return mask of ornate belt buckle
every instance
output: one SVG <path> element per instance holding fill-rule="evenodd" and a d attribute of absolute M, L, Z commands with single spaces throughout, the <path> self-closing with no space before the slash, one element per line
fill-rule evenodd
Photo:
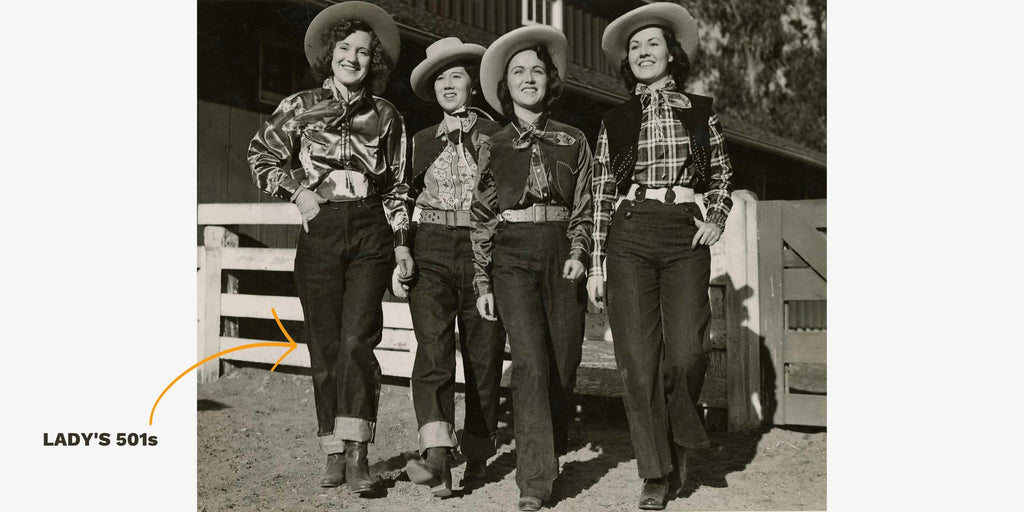
<path fill-rule="evenodd" d="M 670 188 L 666 190 L 664 202 L 668 204 L 674 204 L 674 203 L 676 196 L 675 192 L 674 192 L 673 188 Z"/>
<path fill-rule="evenodd" d="M 635 200 L 638 201 L 644 201 L 646 198 L 646 187 L 642 186 L 638 186 L 637 190 L 635 194 Z"/>
<path fill-rule="evenodd" d="M 547 211 L 544 205 L 533 204 L 534 216 L 534 223 L 539 223 L 547 221 Z"/>
<path fill-rule="evenodd" d="M 444 224 L 447 229 L 454 229 L 457 225 L 456 211 L 443 210 Z"/>

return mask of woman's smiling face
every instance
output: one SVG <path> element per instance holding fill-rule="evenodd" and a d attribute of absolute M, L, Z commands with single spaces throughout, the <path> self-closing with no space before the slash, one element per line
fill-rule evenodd
<path fill-rule="evenodd" d="M 446 112 L 451 113 L 463 106 L 468 106 L 470 97 L 472 93 L 472 79 L 464 66 L 456 65 L 440 71 L 435 78 L 434 89 L 436 98 L 442 109 Z"/>
<path fill-rule="evenodd" d="M 368 74 L 371 57 L 371 34 L 365 31 L 357 30 L 335 45 L 331 65 L 334 75 L 338 82 L 347 87 L 354 88 L 359 88 Z"/>
<path fill-rule="evenodd" d="M 630 39 L 628 47 L 628 61 L 632 72 L 639 82 L 650 85 L 668 76 L 668 65 L 673 59 L 667 46 L 664 33 L 660 27 L 648 27 L 636 32 Z"/>
<path fill-rule="evenodd" d="M 531 111 L 537 111 L 543 108 L 548 80 L 548 71 L 544 63 L 538 56 L 536 50 L 522 50 L 512 57 L 507 65 L 506 81 L 513 103 Z"/>

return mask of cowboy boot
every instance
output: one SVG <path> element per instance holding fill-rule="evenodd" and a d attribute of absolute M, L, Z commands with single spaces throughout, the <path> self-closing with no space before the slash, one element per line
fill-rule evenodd
<path fill-rule="evenodd" d="M 644 483 L 638 503 L 638 507 L 642 510 L 664 510 L 669 489 L 669 481 L 668 477 L 662 477 L 660 478 L 650 478 L 644 479 Z"/>
<path fill-rule="evenodd" d="M 327 460 L 327 464 L 320 481 L 321 487 L 335 487 L 339 486 L 345 482 L 345 463 L 344 454 L 340 453 L 333 453 L 328 455 Z"/>
<path fill-rule="evenodd" d="M 447 447 L 433 447 L 427 449 L 427 459 L 409 459 L 405 470 L 412 482 L 419 484 L 431 486 L 431 494 L 438 497 L 449 497 L 452 493 L 452 484 L 451 471 Z"/>
<path fill-rule="evenodd" d="M 470 482 L 477 482 L 485 480 L 487 475 L 486 470 L 486 459 L 469 458 L 466 463 L 466 467 L 463 476 L 463 483 Z"/>
<path fill-rule="evenodd" d="M 358 495 L 362 495 L 373 491 L 374 481 L 370 476 L 367 458 L 367 442 L 345 441 L 345 471 L 349 492 Z"/>

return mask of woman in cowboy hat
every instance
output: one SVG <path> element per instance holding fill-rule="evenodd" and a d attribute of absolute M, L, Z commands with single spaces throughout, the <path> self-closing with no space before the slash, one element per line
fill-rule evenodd
<path fill-rule="evenodd" d="M 558 470 L 558 455 L 566 453 L 572 394 L 583 341 L 586 300 L 581 281 L 591 248 L 592 204 L 590 188 L 592 157 L 587 141 L 578 129 L 550 119 L 548 107 L 561 91 L 566 65 L 566 39 L 560 31 L 546 25 L 521 27 L 498 38 L 485 52 L 481 66 L 481 83 L 486 101 L 512 121 L 480 147 L 480 178 L 472 208 L 472 234 L 478 303 L 481 315 L 493 321 L 499 315 L 508 333 L 512 356 L 512 388 L 516 446 L 516 480 L 520 490 L 519 510 L 538 510 L 551 493 Z"/>
<path fill-rule="evenodd" d="M 654 511 L 664 508 L 674 474 L 685 482 L 687 450 L 709 446 L 696 403 L 703 385 L 708 350 L 710 246 L 719 240 L 730 208 L 731 168 L 718 118 L 711 108 L 713 99 L 681 91 L 697 44 L 697 23 L 683 7 L 669 3 L 657 3 L 635 9 L 610 23 L 603 35 L 602 46 L 610 62 L 621 61 L 621 74 L 632 98 L 604 115 L 596 150 L 594 230 L 595 248 L 587 286 L 592 302 L 603 308 L 607 270 L 607 305 L 617 364 L 625 386 L 624 399 L 640 476 L 644 481 L 638 507 Z M 695 192 L 702 192 L 707 214 L 705 219 L 695 201 Z"/>
<path fill-rule="evenodd" d="M 409 221 L 405 205 L 404 160 L 406 142 L 402 117 L 391 103 L 374 95 L 382 92 L 401 48 L 397 27 L 387 12 L 366 2 L 348 1 L 325 8 L 311 21 L 305 36 L 305 53 L 312 68 L 323 80 L 322 86 L 286 97 L 250 143 L 248 158 L 256 185 L 264 192 L 297 205 L 303 224 L 298 240 L 294 275 L 305 321 L 305 342 L 309 348 L 320 448 L 327 457 L 327 466 L 319 484 L 328 488 L 347 482 L 351 493 L 363 494 L 374 490 L 367 463 L 367 445 L 374 437 L 381 372 L 373 351 L 382 336 L 382 299 L 396 260 L 404 275 L 412 275 L 413 265 L 407 243 Z"/>
<path fill-rule="evenodd" d="M 469 212 L 478 178 L 479 146 L 501 127 L 480 110 L 470 107 L 478 91 L 478 69 L 485 47 L 465 43 L 453 36 L 434 41 L 426 50 L 426 58 L 411 72 L 411 85 L 418 98 L 439 104 L 444 114 L 440 122 L 417 133 L 412 139 L 412 164 L 409 196 L 415 203 L 412 221 L 417 224 L 413 247 L 419 273 L 408 294 L 418 349 L 412 372 L 412 395 L 419 428 L 419 447 L 426 460 L 410 460 L 405 470 L 413 482 L 430 485 L 435 496 L 450 496 L 452 484 L 449 457 L 457 442 L 455 430 L 456 325 L 460 334 L 458 341 L 464 363 L 466 410 L 461 448 L 467 459 L 463 483 L 484 479 L 487 459 L 496 453 L 496 436 L 504 340 L 500 324 L 482 319 L 475 306 Z M 402 295 L 402 284 L 395 290 Z"/>

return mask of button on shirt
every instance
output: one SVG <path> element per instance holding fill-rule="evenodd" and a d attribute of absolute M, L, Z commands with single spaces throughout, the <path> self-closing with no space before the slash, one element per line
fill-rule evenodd
<path fill-rule="evenodd" d="M 418 207 L 439 210 L 469 210 L 472 203 L 474 191 L 477 181 L 477 165 L 464 145 L 470 141 L 469 135 L 478 118 L 477 113 L 470 111 L 467 117 L 458 117 L 461 129 L 449 132 L 447 126 L 451 116 L 445 112 L 445 119 L 439 124 L 435 137 L 446 141 L 446 147 L 426 171 L 424 177 L 424 189 L 417 198 L 416 203 Z"/>
<path fill-rule="evenodd" d="M 333 78 L 326 78 L 321 88 L 299 92 L 284 99 L 273 114 L 255 135 L 249 146 L 248 159 L 256 185 L 264 192 L 288 201 L 301 189 L 307 189 L 330 201 L 349 201 L 380 195 L 389 222 L 395 234 L 395 245 L 406 245 L 409 219 L 405 204 L 408 187 L 403 183 L 406 140 L 403 119 L 393 105 L 386 100 L 358 91 L 345 100 Z M 300 166 L 290 169 L 295 156 Z"/>
<path fill-rule="evenodd" d="M 649 89 L 646 84 L 639 83 L 634 91 L 641 99 L 643 112 L 637 150 L 637 156 L 632 181 L 647 188 L 662 188 L 675 186 L 694 187 L 695 166 L 690 160 L 690 138 L 684 126 L 673 113 L 674 108 L 691 108 L 691 101 L 677 90 L 674 81 L 670 80 L 661 90 Z M 608 229 L 616 202 L 620 196 L 609 163 L 608 135 L 602 122 L 595 152 L 595 166 L 593 182 L 595 206 L 594 211 L 594 248 L 589 276 L 604 276 L 603 266 Z M 730 198 L 732 167 L 724 146 L 723 131 L 717 114 L 712 113 L 708 121 L 710 133 L 710 173 L 707 190 L 703 191 L 708 220 L 723 230 L 732 202 Z"/>

